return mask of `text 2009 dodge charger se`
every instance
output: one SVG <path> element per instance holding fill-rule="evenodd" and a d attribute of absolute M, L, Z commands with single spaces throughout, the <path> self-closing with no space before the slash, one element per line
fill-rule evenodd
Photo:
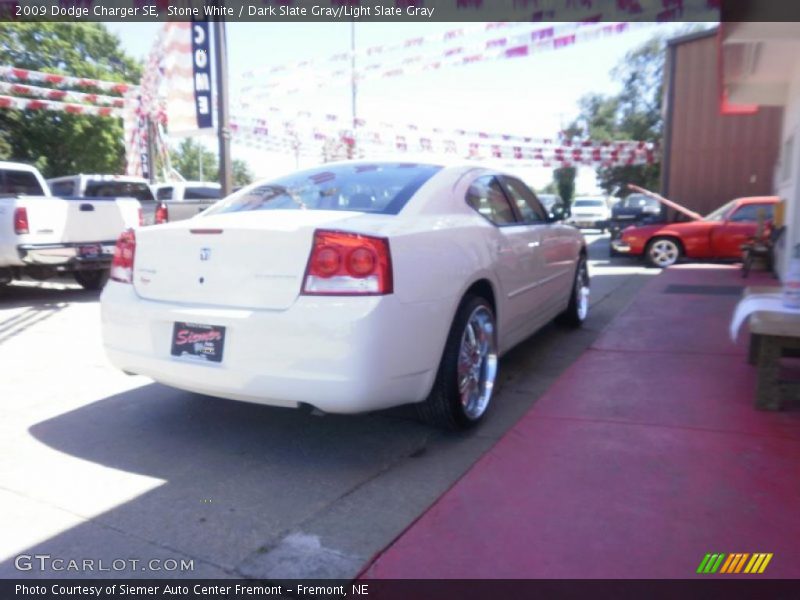
<path fill-rule="evenodd" d="M 327 412 L 353 413 L 415 402 L 426 420 L 450 428 L 468 427 L 480 421 L 490 404 L 500 356 L 555 317 L 577 326 L 587 317 L 589 283 L 584 240 L 576 229 L 552 222 L 532 192 L 518 179 L 482 168 L 408 164 L 347 162 L 329 165 L 246 187 L 188 221 L 128 231 L 119 239 L 110 280 L 102 295 L 103 339 L 108 356 L 116 367 L 178 388 L 226 398 L 287 407 L 308 404 Z"/>

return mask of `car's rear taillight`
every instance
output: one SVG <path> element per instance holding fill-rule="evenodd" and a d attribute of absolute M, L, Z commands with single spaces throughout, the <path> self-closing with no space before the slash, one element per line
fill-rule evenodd
<path fill-rule="evenodd" d="M 144 224 L 144 215 L 142 207 L 138 208 L 138 222 L 139 226 L 143 226 Z"/>
<path fill-rule="evenodd" d="M 123 283 L 132 283 L 133 279 L 133 272 L 136 243 L 135 232 L 131 228 L 123 232 L 119 237 L 116 244 L 110 270 L 110 278 L 115 281 Z"/>
<path fill-rule="evenodd" d="M 338 231 L 318 230 L 314 232 L 314 238 L 303 284 L 302 295 L 384 295 L 393 293 L 393 281 L 390 249 L 388 239 L 358 234 Z"/>
<path fill-rule="evenodd" d="M 29 234 L 29 223 L 26 207 L 19 207 L 15 209 L 13 217 L 14 227 L 15 234 Z"/>
<path fill-rule="evenodd" d="M 155 213 L 155 224 L 161 224 L 169 222 L 169 215 L 167 205 L 162 203 L 157 206 Z"/>

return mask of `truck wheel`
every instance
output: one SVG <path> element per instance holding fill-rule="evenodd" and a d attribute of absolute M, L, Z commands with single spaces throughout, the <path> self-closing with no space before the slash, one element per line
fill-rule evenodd
<path fill-rule="evenodd" d="M 422 420 L 435 426 L 451 430 L 465 429 L 474 426 L 484 417 L 491 400 L 498 367 L 497 335 L 494 312 L 490 304 L 483 297 L 468 295 L 461 302 L 447 339 L 442 359 L 429 397 L 417 406 L 419 415 Z"/>
<path fill-rule="evenodd" d="M 108 279 L 108 270 L 88 270 L 86 271 L 77 271 L 73 274 L 75 281 L 85 289 L 95 291 L 99 290 L 103 288 Z"/>

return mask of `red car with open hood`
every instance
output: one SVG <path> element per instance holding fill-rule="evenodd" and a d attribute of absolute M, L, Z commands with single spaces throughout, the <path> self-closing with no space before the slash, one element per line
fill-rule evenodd
<path fill-rule="evenodd" d="M 780 200 L 776 196 L 739 198 L 731 201 L 704 217 L 687 222 L 633 226 L 626 228 L 617 240 L 612 241 L 612 247 L 617 253 L 633 256 L 643 256 L 650 265 L 663 268 L 674 264 L 682 258 L 699 259 L 742 259 L 741 246 L 756 234 L 759 218 L 766 222 L 772 220 L 775 206 Z"/>

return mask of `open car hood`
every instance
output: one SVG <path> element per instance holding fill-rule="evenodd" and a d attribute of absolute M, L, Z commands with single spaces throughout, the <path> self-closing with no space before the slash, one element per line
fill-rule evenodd
<path fill-rule="evenodd" d="M 703 219 L 702 215 L 700 215 L 681 205 L 665 198 L 655 193 L 633 184 L 628 184 L 628 188 L 648 196 L 657 200 L 661 203 L 687 216 L 694 221 L 698 221 Z"/>

